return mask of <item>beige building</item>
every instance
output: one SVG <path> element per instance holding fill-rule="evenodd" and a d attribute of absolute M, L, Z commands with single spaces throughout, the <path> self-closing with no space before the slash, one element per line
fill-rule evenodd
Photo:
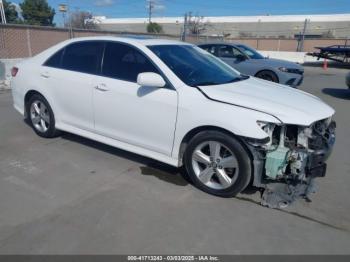
<path fill-rule="evenodd" d="M 326 15 L 295 15 L 263 16 L 233 16 L 203 17 L 202 22 L 207 24 L 206 30 L 201 34 L 211 36 L 231 35 L 229 37 L 272 37 L 293 38 L 302 32 L 306 21 L 306 37 L 313 38 L 325 37 L 326 38 L 350 38 L 350 14 L 330 14 Z M 135 32 L 146 32 L 146 27 L 148 23 L 148 18 L 109 18 L 101 17 L 93 17 L 93 22 L 100 28 L 104 30 Z M 151 20 L 162 25 L 164 33 L 178 35 L 182 33 L 184 17 L 156 17 Z"/>

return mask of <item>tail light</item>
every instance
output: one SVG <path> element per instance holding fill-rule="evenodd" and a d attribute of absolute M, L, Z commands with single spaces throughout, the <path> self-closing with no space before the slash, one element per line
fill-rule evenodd
<path fill-rule="evenodd" d="M 17 67 L 13 67 L 11 70 L 11 74 L 13 78 L 14 77 L 17 75 L 19 69 Z"/>

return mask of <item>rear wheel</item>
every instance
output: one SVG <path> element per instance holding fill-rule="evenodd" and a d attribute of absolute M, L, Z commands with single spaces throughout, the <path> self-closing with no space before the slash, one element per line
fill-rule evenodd
<path fill-rule="evenodd" d="M 184 162 L 189 176 L 195 185 L 200 189 L 211 194 L 223 197 L 232 197 L 244 190 L 250 181 L 251 175 L 251 165 L 250 158 L 243 146 L 236 139 L 229 135 L 216 131 L 205 131 L 196 135 L 189 143 L 184 156 Z"/>
<path fill-rule="evenodd" d="M 36 133 L 37 134 L 42 137 L 49 138 L 55 137 L 59 134 L 55 127 L 55 120 L 53 112 L 49 104 L 45 98 L 38 94 L 34 94 L 29 100 L 27 104 L 28 120 L 31 126 Z"/>
<path fill-rule="evenodd" d="M 264 70 L 259 72 L 255 75 L 258 79 L 259 78 L 269 81 L 278 83 L 279 81 L 278 76 L 272 71 L 268 70 Z"/>

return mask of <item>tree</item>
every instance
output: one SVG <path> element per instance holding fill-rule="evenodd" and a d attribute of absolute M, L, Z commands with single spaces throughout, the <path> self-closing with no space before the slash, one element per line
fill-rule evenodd
<path fill-rule="evenodd" d="M 54 16 L 55 14 L 55 10 L 48 5 L 47 0 L 24 0 L 20 5 L 20 6 L 22 10 L 22 14 L 24 21 L 25 24 L 35 25 L 48 26 L 54 26 L 53 21 Z"/>
<path fill-rule="evenodd" d="M 331 30 L 329 30 L 322 33 L 322 38 L 334 38 L 335 36 L 334 37 L 334 32 Z"/>
<path fill-rule="evenodd" d="M 4 7 L 6 19 L 7 23 L 18 23 L 19 20 L 15 5 L 14 5 L 10 3 L 5 0 L 3 0 Z"/>
<path fill-rule="evenodd" d="M 148 22 L 147 28 L 147 32 L 150 33 L 162 33 L 163 31 L 163 29 L 161 25 L 157 23 L 151 22 L 149 24 Z"/>
<path fill-rule="evenodd" d="M 76 11 L 72 13 L 68 19 L 68 23 L 67 21 L 64 26 L 69 27 L 71 24 L 72 28 L 83 29 L 93 29 L 95 28 L 95 24 L 92 21 L 92 15 L 90 12 L 82 11 Z"/>
<path fill-rule="evenodd" d="M 190 33 L 195 35 L 199 35 L 203 32 L 206 31 L 209 26 L 210 26 L 209 22 L 205 22 L 203 16 L 196 15 L 194 16 L 193 17 L 192 12 L 189 12 L 188 16 L 187 27 Z"/>

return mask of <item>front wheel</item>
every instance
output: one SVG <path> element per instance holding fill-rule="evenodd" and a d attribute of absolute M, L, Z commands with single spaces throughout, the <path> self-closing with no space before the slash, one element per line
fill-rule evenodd
<path fill-rule="evenodd" d="M 279 83 L 279 80 L 277 75 L 273 72 L 269 70 L 264 70 L 259 72 L 255 75 L 258 79 L 259 78 L 269 81 L 277 83 Z"/>
<path fill-rule="evenodd" d="M 184 156 L 184 160 L 185 166 L 190 178 L 197 187 L 207 193 L 223 197 L 232 197 L 244 190 L 250 181 L 251 175 L 251 163 L 250 158 L 245 149 L 238 140 L 231 136 L 221 132 L 215 131 L 205 131 L 196 135 L 189 143 Z"/>

